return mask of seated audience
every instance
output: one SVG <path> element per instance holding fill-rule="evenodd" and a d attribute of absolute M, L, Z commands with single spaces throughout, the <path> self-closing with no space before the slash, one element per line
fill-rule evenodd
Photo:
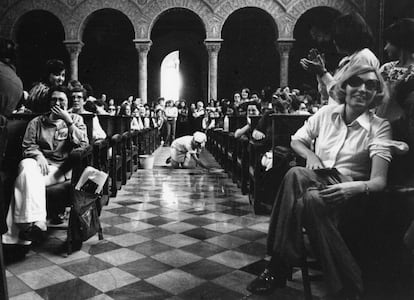
<path fill-rule="evenodd" d="M 81 116 L 68 112 L 67 108 L 68 102 L 68 90 L 62 86 L 55 86 L 50 88 L 49 93 L 50 112 L 35 118 L 29 122 L 22 144 L 23 158 L 19 165 L 19 171 L 15 182 L 13 195 L 10 205 L 7 218 L 8 230 L 7 234 L 3 235 L 3 244 L 21 244 L 26 245 L 42 239 L 44 233 L 47 229 L 46 224 L 46 186 L 65 181 L 71 178 L 70 166 L 66 162 L 71 149 L 88 146 L 86 127 Z"/>
<path fill-rule="evenodd" d="M 377 69 L 370 66 L 355 65 L 345 72 L 336 86 L 336 97 L 341 104 L 324 106 L 303 125 L 292 138 L 291 146 L 296 153 L 306 159 L 306 167 L 294 167 L 286 174 L 277 194 L 271 215 L 267 243 L 267 249 L 271 259 L 265 271 L 248 285 L 247 289 L 255 294 L 266 293 L 286 285 L 286 279 L 290 276 L 292 267 L 300 265 L 304 250 L 302 228 L 306 228 L 312 247 L 321 263 L 325 279 L 332 294 L 336 297 L 357 298 L 363 292 L 363 283 L 360 269 L 338 230 L 338 225 L 351 219 L 361 217 L 365 196 L 372 192 L 380 191 L 386 186 L 388 166 L 391 159 L 390 149 L 385 145 L 391 138 L 391 130 L 389 122 L 374 115 L 371 109 L 382 101 L 386 88 L 383 80 Z M 315 139 L 314 153 L 311 149 Z"/>

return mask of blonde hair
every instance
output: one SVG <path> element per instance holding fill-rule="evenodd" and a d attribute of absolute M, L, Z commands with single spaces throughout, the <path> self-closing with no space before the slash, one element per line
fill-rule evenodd
<path fill-rule="evenodd" d="M 386 86 L 383 78 L 378 69 L 374 67 L 367 65 L 354 65 L 344 72 L 340 79 L 336 84 L 334 88 L 334 91 L 337 101 L 341 104 L 345 103 L 346 95 L 346 86 L 348 81 L 351 77 L 373 72 L 376 76 L 380 84 L 379 89 L 375 95 L 373 100 L 369 106 L 369 109 L 373 108 L 381 104 L 386 99 L 389 97 L 388 90 L 387 86 Z"/>

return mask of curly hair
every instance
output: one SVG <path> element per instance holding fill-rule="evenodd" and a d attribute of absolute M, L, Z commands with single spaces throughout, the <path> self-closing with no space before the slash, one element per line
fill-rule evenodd
<path fill-rule="evenodd" d="M 375 107 L 381 104 L 388 96 L 388 90 L 382 77 L 377 68 L 367 65 L 354 65 L 347 70 L 343 75 L 340 80 L 336 83 L 334 91 L 336 96 L 336 100 L 341 104 L 345 103 L 346 95 L 346 86 L 348 81 L 351 77 L 368 73 L 374 72 L 380 84 L 380 87 L 375 96 L 369 107 L 370 109 Z"/>

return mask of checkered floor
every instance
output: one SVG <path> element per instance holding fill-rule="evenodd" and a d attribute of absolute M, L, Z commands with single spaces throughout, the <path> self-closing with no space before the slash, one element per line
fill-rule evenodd
<path fill-rule="evenodd" d="M 96 236 L 84 244 L 82 250 L 67 257 L 54 254 L 54 249 L 64 241 L 66 236 L 64 232 L 55 231 L 45 244 L 32 250 L 24 261 L 7 266 L 7 272 L 9 292 L 11 299 L 160 299 L 227 299 L 273 299 L 277 295 L 279 299 L 303 299 L 301 279 L 298 271 L 294 276 L 294 280 L 288 283 L 288 287 L 268 297 L 251 296 L 244 288 L 262 270 L 265 264 L 265 245 L 269 217 L 254 215 L 248 201 L 248 197 L 241 195 L 240 189 L 222 172 L 207 172 L 203 170 L 171 170 L 158 163 L 153 170 L 138 170 L 104 210 L 100 218 L 104 229 L 104 241 L 99 241 Z M 163 161 L 168 154 L 168 148 L 159 148 L 156 153 L 156 162 Z M 324 289 L 316 286 L 312 289 L 317 296 Z M 205 159 L 215 164 L 210 154 L 206 153 Z"/>

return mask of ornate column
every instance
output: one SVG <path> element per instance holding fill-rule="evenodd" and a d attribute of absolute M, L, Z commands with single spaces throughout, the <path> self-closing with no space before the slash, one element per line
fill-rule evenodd
<path fill-rule="evenodd" d="M 139 58 L 139 72 L 138 76 L 139 84 L 139 97 L 142 99 L 143 103 L 147 103 L 147 61 L 148 53 L 152 44 L 151 40 L 141 39 L 135 39 L 133 41 L 138 52 Z"/>
<path fill-rule="evenodd" d="M 77 40 L 67 40 L 63 41 L 70 56 L 70 80 L 78 80 L 78 58 L 82 48 L 84 44 L 81 41 Z"/>
<path fill-rule="evenodd" d="M 293 46 L 295 40 L 277 40 L 277 44 L 280 56 L 280 87 L 287 86 L 289 81 L 288 80 L 289 57 L 289 55 L 290 51 Z"/>
<path fill-rule="evenodd" d="M 221 46 L 221 43 L 224 41 L 221 39 L 206 39 L 205 42 L 209 57 L 209 67 L 208 72 L 209 76 L 208 81 L 208 100 L 213 99 L 217 100 L 217 88 L 218 66 L 218 54 L 220 50 Z"/>

